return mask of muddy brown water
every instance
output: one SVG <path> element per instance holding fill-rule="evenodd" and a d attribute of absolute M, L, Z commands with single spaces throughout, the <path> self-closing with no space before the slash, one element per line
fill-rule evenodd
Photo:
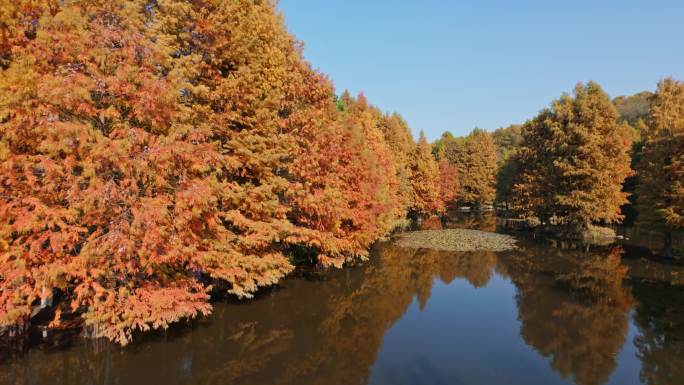
<path fill-rule="evenodd" d="M 637 251 L 616 246 L 577 250 L 552 247 L 547 243 L 522 240 L 514 252 L 444 252 L 400 248 L 389 242 L 378 245 L 365 265 L 285 281 L 277 288 L 262 293 L 250 302 L 217 302 L 212 316 L 165 332 L 144 335 L 124 349 L 104 341 L 85 341 L 76 334 L 28 343 L 24 350 L 6 349 L 0 353 L 0 384 L 91 385 L 276 384 L 464 384 L 573 384 L 588 385 L 611 384 L 684 385 L 684 268 L 643 258 Z"/>

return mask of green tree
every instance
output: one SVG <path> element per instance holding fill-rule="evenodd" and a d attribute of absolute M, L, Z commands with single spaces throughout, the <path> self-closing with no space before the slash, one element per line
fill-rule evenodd
<path fill-rule="evenodd" d="M 522 143 L 522 125 L 513 124 L 505 128 L 500 128 L 491 133 L 496 146 L 497 163 L 500 167 L 509 157 Z"/>
<path fill-rule="evenodd" d="M 447 132 L 449 131 L 443 133 L 441 137 L 433 143 L 433 154 L 436 158 L 440 159 L 445 156 L 445 148 L 449 142 L 453 141 L 456 139 L 451 132 Z"/>
<path fill-rule="evenodd" d="M 514 124 L 507 127 L 495 130 L 492 134 L 496 147 L 497 164 L 496 183 L 496 201 L 505 205 L 509 210 L 512 208 L 510 204 L 513 199 L 512 190 L 514 185 L 517 181 L 518 174 L 520 169 L 517 151 L 522 143 L 522 125 L 518 125 Z"/>

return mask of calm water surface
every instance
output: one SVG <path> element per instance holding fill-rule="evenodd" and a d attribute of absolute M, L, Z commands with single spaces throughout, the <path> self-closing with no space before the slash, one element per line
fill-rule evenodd
<path fill-rule="evenodd" d="M 573 384 L 588 385 L 611 384 L 684 384 L 684 269 L 648 261 L 614 246 L 589 252 L 565 250 L 536 243 L 522 242 L 519 250 L 503 253 L 453 253 L 398 248 L 386 243 L 375 248 L 371 262 L 363 266 L 317 275 L 313 279 L 294 278 L 246 303 L 217 302 L 213 316 L 190 325 L 175 328 L 166 333 L 145 336 L 123 349 L 104 342 L 84 342 L 79 338 L 62 337 L 61 344 L 53 340 L 35 345 L 23 353 L 0 353 L 0 384 L 104 384 L 110 385 L 193 384 L 341 384 L 466 384 Z"/>

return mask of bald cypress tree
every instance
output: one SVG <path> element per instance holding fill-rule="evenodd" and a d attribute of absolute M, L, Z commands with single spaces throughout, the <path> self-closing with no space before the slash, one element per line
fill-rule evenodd
<path fill-rule="evenodd" d="M 440 198 L 439 170 L 437 163 L 432 154 L 432 149 L 423 132 L 421 130 L 418 142 L 416 146 L 411 169 L 411 181 L 414 193 L 413 204 L 412 211 L 419 214 L 429 214 L 444 211 L 443 203 Z"/>
<path fill-rule="evenodd" d="M 302 59 L 300 45 L 288 32 L 272 1 L 96 0 L 86 1 L 22 0 L 0 4 L 0 289 L 0 328 L 25 326 L 35 305 L 48 306 L 54 296 L 66 299 L 55 306 L 53 327 L 59 323 L 62 311 L 81 316 L 92 336 L 104 336 L 125 345 L 136 331 L 167 327 L 170 323 L 210 312 L 209 293 L 220 290 L 241 298 L 251 298 L 260 287 L 274 284 L 293 269 L 295 250 L 305 248 L 314 263 L 339 266 L 349 258 L 366 255 L 368 246 L 388 231 L 410 202 L 399 197 L 397 157 L 381 127 L 386 117 L 362 98 L 334 101 L 332 85 Z M 415 148 L 405 126 L 401 124 L 396 145 L 409 148 L 402 161 L 412 159 Z M 437 168 L 428 162 L 427 176 Z"/>
<path fill-rule="evenodd" d="M 61 312 L 78 311 L 92 333 L 126 344 L 134 329 L 147 330 L 210 311 L 208 288 L 196 281 L 192 261 L 206 255 L 208 243 L 223 242 L 226 235 L 217 225 L 215 200 L 210 172 L 221 165 L 219 155 L 206 136 L 181 123 L 183 118 L 177 102 L 182 80 L 178 73 L 162 71 L 169 57 L 140 31 L 146 17 L 140 13 L 142 3 L 132 1 L 63 2 L 49 13 L 29 13 L 34 17 L 41 15 L 32 32 L 14 39 L 7 68 L 0 70 L 0 287 L 0 327 L 26 324 L 36 301 L 45 307 L 59 291 L 69 299 L 54 311 L 54 325 L 59 323 Z"/>
<path fill-rule="evenodd" d="M 447 208 L 454 205 L 460 189 L 460 183 L 458 179 L 458 169 L 450 162 L 445 158 L 438 160 L 439 179 L 440 195 L 440 199 Z"/>
<path fill-rule="evenodd" d="M 395 113 L 388 116 L 384 116 L 381 122 L 380 127 L 394 159 L 399 188 L 400 205 L 405 211 L 412 205 L 413 191 L 410 180 L 411 170 L 411 162 L 416 144 L 408 124 L 399 114 Z"/>
<path fill-rule="evenodd" d="M 460 185 L 458 197 L 459 202 L 470 204 L 477 206 L 492 204 L 495 197 L 495 183 L 497 163 L 496 158 L 496 146 L 491 134 L 481 129 L 475 129 L 467 137 L 453 138 L 448 135 L 444 135 L 441 140 L 439 152 L 441 157 L 448 159 L 458 170 L 458 177 Z"/>
<path fill-rule="evenodd" d="M 465 170 L 465 175 L 462 175 L 462 199 L 468 202 L 473 202 L 479 206 L 493 203 L 495 196 L 496 154 L 496 148 L 492 135 L 483 130 L 475 129 L 466 139 L 466 148 L 468 160 L 468 166 Z"/>
<path fill-rule="evenodd" d="M 292 182 L 287 176 L 296 142 L 297 125 L 289 120 L 302 109 L 302 100 L 311 101 L 313 96 L 298 90 L 299 85 L 308 83 L 297 42 L 287 31 L 272 2 L 243 0 L 234 1 L 204 0 L 189 2 L 181 0 L 164 0 L 155 3 L 150 13 L 152 27 L 146 31 L 166 52 L 171 59 L 170 70 L 177 72 L 184 81 L 180 89 L 179 122 L 192 136 L 211 141 L 219 152 L 220 166 L 212 170 L 212 193 L 215 197 L 216 213 L 211 222 L 220 225 L 212 231 L 226 234 L 202 245 L 203 252 L 191 260 L 195 267 L 213 279 L 227 284 L 228 293 L 249 298 L 259 287 L 273 284 L 293 269 L 282 241 L 299 242 L 289 237 L 299 232 L 286 217 L 289 210 L 287 195 L 292 191 Z"/>
<path fill-rule="evenodd" d="M 406 210 L 398 194 L 400 190 L 394 160 L 379 128 L 384 116 L 378 109 L 368 104 L 364 97 L 354 98 L 345 94 L 339 101 L 342 111 L 337 111 L 332 105 L 333 97 L 328 98 L 329 106 L 338 113 L 323 113 L 319 110 L 311 111 L 319 119 L 305 119 L 298 135 L 297 161 L 290 166 L 291 174 L 297 182 L 293 184 L 294 193 L 290 202 L 292 209 L 288 216 L 297 227 L 285 241 L 308 249 L 310 256 L 322 265 L 341 266 L 345 261 L 358 257 L 367 257 L 369 245 L 388 232 Z"/>
<path fill-rule="evenodd" d="M 637 167 L 639 182 L 637 189 L 638 199 L 639 223 L 661 230 L 665 233 L 665 254 L 672 255 L 672 230 L 684 229 L 684 83 L 669 78 L 660 82 L 651 106 L 649 126 L 645 136 L 641 161 Z"/>
<path fill-rule="evenodd" d="M 586 229 L 593 223 L 600 222 L 611 223 L 618 222 L 623 218 L 619 208 L 627 202 L 627 194 L 622 191 L 622 182 L 631 174 L 629 152 L 631 141 L 628 128 L 618 123 L 618 113 L 608 97 L 598 84 L 591 82 L 586 85 L 578 84 L 573 96 L 564 95 L 523 126 L 523 143 L 518 156 L 521 171 L 518 182 L 514 188 L 517 203 L 529 214 L 533 214 L 545 222 L 552 218 L 559 223 Z"/>

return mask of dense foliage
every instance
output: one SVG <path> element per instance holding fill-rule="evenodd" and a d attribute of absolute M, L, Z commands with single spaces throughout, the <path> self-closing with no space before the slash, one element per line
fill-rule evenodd
<path fill-rule="evenodd" d="M 546 222 L 571 225 L 584 228 L 596 222 L 609 223 L 619 222 L 622 218 L 620 207 L 627 202 L 627 194 L 622 191 L 622 183 L 631 173 L 629 153 L 631 142 L 628 127 L 618 123 L 617 111 L 608 97 L 597 84 L 591 82 L 586 85 L 578 85 L 573 96 L 565 95 L 553 102 L 551 108 L 543 110 L 539 115 L 525 124 L 522 131 L 523 142 L 517 154 L 520 173 L 517 177 L 513 190 L 518 208 L 528 215 L 532 215 Z"/>
<path fill-rule="evenodd" d="M 444 203 L 447 207 L 455 204 L 459 195 L 460 185 L 458 170 L 455 165 L 448 161 L 448 159 L 440 159 L 438 162 L 439 180 L 440 201 Z"/>
<path fill-rule="evenodd" d="M 669 256 L 675 254 L 672 232 L 684 229 L 684 181 L 684 141 L 682 137 L 684 110 L 684 85 L 672 79 L 665 79 L 659 83 L 657 93 L 643 92 L 630 96 L 621 96 L 610 101 L 595 83 L 577 87 L 574 96 L 564 96 L 524 125 L 521 133 L 516 125 L 497 130 L 492 135 L 496 143 L 499 163 L 497 174 L 496 200 L 512 214 L 583 228 L 595 223 L 611 223 L 624 221 L 629 224 L 637 224 L 664 232 L 664 254 Z M 445 136 L 439 141 L 443 142 L 451 140 Z"/>
<path fill-rule="evenodd" d="M 418 213 L 426 213 L 443 211 L 444 202 L 440 200 L 440 192 L 439 169 L 431 152 L 431 147 L 428 143 L 422 131 L 421 131 L 418 143 L 415 152 L 411 171 L 413 176 L 412 182 L 414 194 L 414 203 L 413 210 Z"/>
<path fill-rule="evenodd" d="M 645 93 L 610 100 L 597 84 L 578 85 L 573 96 L 565 95 L 523 126 L 515 125 L 489 133 L 479 129 L 460 139 L 446 132 L 432 147 L 422 133 L 416 142 L 407 123 L 397 114 L 385 114 L 362 96 L 337 95 L 331 82 L 302 59 L 300 44 L 288 33 L 272 1 L 96 0 L 21 0 L 0 3 L 0 330 L 22 331 L 37 310 L 54 316 L 51 327 L 58 327 L 63 316 L 80 317 L 89 334 L 127 344 L 135 333 L 211 312 L 210 295 L 223 293 L 250 299 L 259 288 L 276 284 L 300 262 L 337 267 L 367 256 L 369 247 L 410 216 L 430 216 L 456 203 L 481 207 L 500 201 L 524 216 L 582 228 L 621 221 L 629 193 L 635 190 L 641 221 L 669 232 L 684 228 L 684 86 L 670 78 L 661 82 L 655 95 Z M 622 185 L 631 174 L 630 151 L 639 174 Z"/>
<path fill-rule="evenodd" d="M 660 82 L 651 106 L 649 126 L 645 135 L 643 148 L 640 161 L 637 167 L 639 178 L 639 183 L 637 187 L 639 211 L 639 221 L 643 224 L 662 229 L 666 235 L 665 247 L 667 255 L 672 253 L 671 231 L 684 228 L 684 83 L 670 79 L 666 79 Z"/>
<path fill-rule="evenodd" d="M 597 222 L 602 223 L 622 222 L 628 225 L 637 224 L 664 232 L 665 255 L 673 255 L 673 232 L 681 229 L 681 209 L 682 151 L 680 130 L 683 105 L 681 83 L 667 78 L 659 84 L 656 94 L 646 91 L 630 96 L 620 96 L 610 101 L 594 82 L 578 88 L 574 97 L 565 96 L 522 126 L 514 125 L 496 130 L 492 133 L 497 150 L 496 202 L 511 215 L 548 221 L 554 224 L 569 224 L 581 228 Z M 454 140 L 452 135 L 444 135 L 435 145 L 436 153 L 444 153 L 447 143 Z"/>
<path fill-rule="evenodd" d="M 500 166 L 519 148 L 522 143 L 522 125 L 513 124 L 505 128 L 499 128 L 492 132 L 492 137 L 496 145 L 497 163 Z"/>
<path fill-rule="evenodd" d="M 165 327 L 181 319 L 211 312 L 209 298 L 212 291 L 224 291 L 238 297 L 250 297 L 260 287 L 274 284 L 291 271 L 296 260 L 306 259 L 321 265 L 341 266 L 347 260 L 365 256 L 371 243 L 388 232 L 411 209 L 427 214 L 441 210 L 437 166 L 424 139 L 416 145 L 405 122 L 397 115 L 384 115 L 361 96 L 336 98 L 331 83 L 302 60 L 298 43 L 288 33 L 272 2 L 264 0 L 130 1 L 79 0 L 70 2 L 21 0 L 0 5 L 0 306 L 0 328 L 22 328 L 37 308 L 50 308 L 57 327 L 63 313 L 80 315 L 90 333 L 126 344 L 134 331 Z"/>
<path fill-rule="evenodd" d="M 480 206 L 493 204 L 495 198 L 496 158 L 496 147 L 492 134 L 480 129 L 475 129 L 468 136 L 456 138 L 449 133 L 444 134 L 441 139 L 433 145 L 437 158 L 445 159 L 453 165 L 457 171 L 457 178 L 459 182 L 459 188 L 457 199 L 459 203 Z"/>

